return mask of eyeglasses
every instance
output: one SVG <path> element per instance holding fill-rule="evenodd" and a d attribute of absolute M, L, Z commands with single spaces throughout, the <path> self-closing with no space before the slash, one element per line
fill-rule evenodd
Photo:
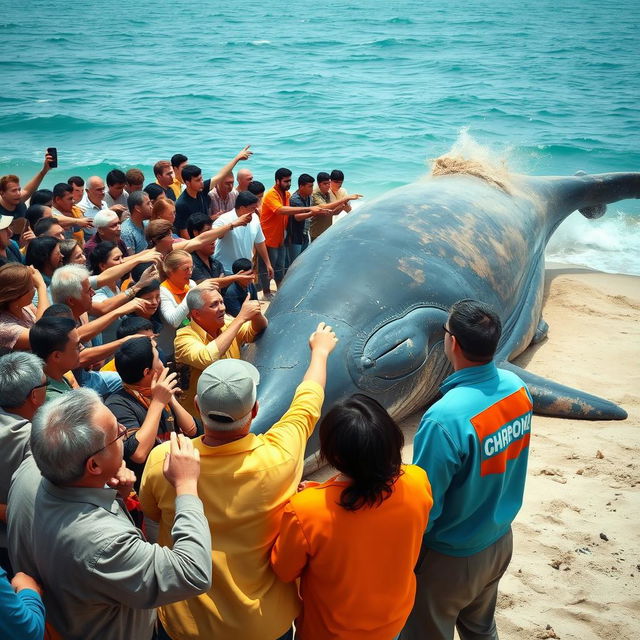
<path fill-rule="evenodd" d="M 47 386 L 48 383 L 46 379 L 45 382 L 35 386 L 31 389 L 29 393 L 37 389 L 39 389 Z"/>
<path fill-rule="evenodd" d="M 92 457 L 96 455 L 110 446 L 118 440 L 126 436 L 127 432 L 127 428 L 120 423 L 117 424 L 118 434 L 115 439 L 112 440 L 99 449 L 94 452 L 86 457 L 84 464 Z"/>
<path fill-rule="evenodd" d="M 454 337 L 456 336 L 448 329 L 447 328 L 445 324 L 443 324 L 442 327 L 445 332 Z"/>

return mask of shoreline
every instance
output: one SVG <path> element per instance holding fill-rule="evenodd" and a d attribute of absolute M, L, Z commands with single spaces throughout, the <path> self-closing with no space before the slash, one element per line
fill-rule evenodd
<path fill-rule="evenodd" d="M 546 264 L 543 316 L 549 324 L 548 338 L 519 355 L 515 363 L 537 374 L 606 398 L 623 406 L 630 416 L 624 421 L 586 421 L 534 416 L 527 483 L 523 506 L 514 523 L 514 555 L 508 571 L 501 582 L 496 616 L 499 632 L 510 640 L 561 638 L 565 640 L 631 640 L 640 636 L 640 606 L 636 595 L 640 581 L 640 529 L 637 524 L 640 507 L 640 366 L 640 276 L 612 274 L 568 264 L 552 262 Z M 424 411 L 420 411 L 400 422 L 405 438 L 403 461 L 412 461 L 412 439 Z M 330 478 L 334 470 L 324 467 L 311 474 L 309 479 L 322 480 Z"/>

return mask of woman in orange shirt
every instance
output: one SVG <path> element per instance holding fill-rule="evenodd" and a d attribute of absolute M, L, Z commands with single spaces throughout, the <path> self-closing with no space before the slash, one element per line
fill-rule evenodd
<path fill-rule="evenodd" d="M 299 578 L 303 609 L 296 622 L 297 638 L 304 640 L 391 640 L 399 634 L 413 606 L 415 591 L 414 570 L 432 502 L 431 488 L 424 470 L 412 465 L 401 465 L 401 454 L 404 438 L 398 426 L 378 402 L 362 394 L 357 394 L 333 406 L 319 426 L 321 457 L 341 473 L 323 483 L 307 483 L 304 489 L 290 499 L 285 508 L 279 536 L 272 550 L 271 561 L 275 573 L 286 582 Z"/>

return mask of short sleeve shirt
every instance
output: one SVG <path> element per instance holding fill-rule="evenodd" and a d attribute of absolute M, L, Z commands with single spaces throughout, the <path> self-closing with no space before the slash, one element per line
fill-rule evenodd
<path fill-rule="evenodd" d="M 175 228 L 179 231 L 187 228 L 187 221 L 190 216 L 195 213 L 202 213 L 208 216 L 210 203 L 209 196 L 203 191 L 198 193 L 196 197 L 192 198 L 186 190 L 178 197 L 176 204 L 176 209 Z"/>
<path fill-rule="evenodd" d="M 283 206 L 289 206 L 290 202 L 290 195 L 288 191 L 283 196 L 279 190 L 274 186 L 265 195 L 263 201 L 260 219 L 267 247 L 277 248 L 283 245 L 288 221 L 288 216 L 277 213 L 277 210 Z"/>
<path fill-rule="evenodd" d="M 255 213 L 248 225 L 237 227 L 227 232 L 223 237 L 216 240 L 214 255 L 215 259 L 221 262 L 225 273 L 232 274 L 232 266 L 234 261 L 240 258 L 246 258 L 252 261 L 254 246 L 266 241 L 262 230 L 260 220 Z M 214 222 L 213 229 L 228 225 L 238 218 L 235 210 L 222 215 Z"/>

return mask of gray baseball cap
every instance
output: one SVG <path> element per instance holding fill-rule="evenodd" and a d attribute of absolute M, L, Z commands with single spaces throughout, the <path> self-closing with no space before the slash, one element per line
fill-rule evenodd
<path fill-rule="evenodd" d="M 260 376 L 258 370 L 250 363 L 235 358 L 228 358 L 216 361 L 207 367 L 202 373 L 198 381 L 197 388 L 198 403 L 202 415 L 207 417 L 211 420 L 221 422 L 235 422 L 248 415 L 255 404 Z"/>

